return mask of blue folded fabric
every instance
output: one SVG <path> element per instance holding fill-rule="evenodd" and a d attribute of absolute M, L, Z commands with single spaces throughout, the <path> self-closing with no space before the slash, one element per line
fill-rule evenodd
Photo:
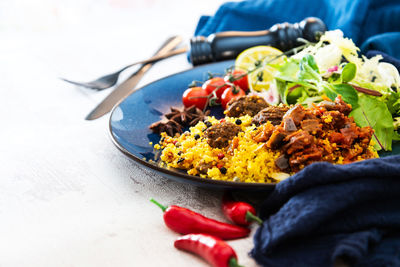
<path fill-rule="evenodd" d="M 264 221 L 263 225 L 257 230 L 254 239 L 254 247 L 251 254 L 260 265 L 267 266 L 331 266 L 339 259 L 356 266 L 400 266 L 400 156 L 392 156 L 379 159 L 368 160 L 346 165 L 334 165 L 327 163 L 314 163 L 292 177 L 277 184 L 276 188 L 261 205 L 259 215 Z"/>
<path fill-rule="evenodd" d="M 400 15 L 400 2 L 396 0 L 301 0 L 292 1 L 271 0 L 251 0 L 253 1 L 232 2 L 228 2 L 224 4 L 219 8 L 214 16 L 205 16 L 201 17 L 195 31 L 195 35 L 200 35 L 207 36 L 213 33 L 230 30 L 242 30 L 247 31 L 268 29 L 274 24 L 288 21 L 292 23 L 298 22 L 309 16 L 313 16 L 321 18 L 326 24 L 329 29 L 341 29 L 346 37 L 352 38 L 356 45 L 362 48 L 363 53 L 370 49 L 381 51 L 391 56 L 400 58 Z"/>

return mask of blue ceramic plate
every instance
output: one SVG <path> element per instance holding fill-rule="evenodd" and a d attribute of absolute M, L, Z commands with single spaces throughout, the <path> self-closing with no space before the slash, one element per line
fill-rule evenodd
<path fill-rule="evenodd" d="M 234 61 L 225 61 L 216 63 L 204 65 L 160 79 L 141 88 L 130 95 L 113 109 L 110 119 L 110 130 L 112 139 L 115 145 L 125 154 L 141 164 L 164 176 L 177 181 L 186 182 L 200 186 L 211 187 L 217 189 L 250 189 L 269 190 L 273 189 L 274 184 L 265 183 L 263 184 L 220 181 L 202 178 L 194 176 L 188 175 L 186 171 L 174 169 L 168 169 L 161 167 L 155 162 L 157 155 L 150 142 L 154 144 L 158 143 L 160 138 L 158 134 L 152 133 L 149 129 L 149 125 L 160 120 L 164 113 L 169 112 L 171 106 L 182 108 L 181 96 L 184 91 L 193 80 L 206 81 L 208 72 L 215 73 L 224 73 L 227 68 L 234 65 Z M 222 109 L 218 108 L 212 109 L 212 115 L 219 117 L 223 117 Z M 400 150 L 400 146 L 396 145 L 391 153 L 386 153 L 382 156 L 393 154 L 399 154 Z"/>

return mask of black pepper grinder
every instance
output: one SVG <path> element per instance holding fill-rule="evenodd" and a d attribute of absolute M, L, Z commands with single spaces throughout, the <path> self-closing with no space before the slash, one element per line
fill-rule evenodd
<path fill-rule="evenodd" d="M 318 18 L 313 17 L 309 17 L 298 23 L 291 24 L 289 23 L 276 24 L 268 30 L 247 32 L 235 31 L 222 32 L 210 35 L 209 37 L 199 36 L 193 37 L 190 41 L 191 48 L 190 53 L 190 60 L 193 65 L 197 65 L 212 62 L 236 58 L 239 53 L 248 48 L 259 45 L 269 45 L 278 48 L 284 52 L 302 44 L 297 40 L 299 37 L 312 42 L 316 41 L 317 34 L 321 34 L 327 30 L 326 26 L 323 21 Z"/>

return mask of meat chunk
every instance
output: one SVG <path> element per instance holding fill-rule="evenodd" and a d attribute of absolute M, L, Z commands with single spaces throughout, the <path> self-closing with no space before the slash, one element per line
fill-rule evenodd
<path fill-rule="evenodd" d="M 246 115 L 253 116 L 263 109 L 269 106 L 269 105 L 263 98 L 258 96 L 253 95 L 251 96 L 243 96 L 236 99 L 232 99 L 227 105 L 227 110 L 226 108 L 225 114 L 230 117 L 238 117 Z"/>
<path fill-rule="evenodd" d="M 344 127 L 349 120 L 344 114 L 339 112 L 340 111 L 326 111 L 323 116 L 324 127 L 332 129 L 340 129 Z"/>
<path fill-rule="evenodd" d="M 300 130 L 286 137 L 286 140 L 289 140 L 289 144 L 288 142 L 283 148 L 286 152 L 288 154 L 292 154 L 296 151 L 301 151 L 305 149 L 308 146 L 314 143 L 314 137 L 307 132 L 305 131 Z"/>
<path fill-rule="evenodd" d="M 281 170 L 284 171 L 288 169 L 289 167 L 289 161 L 285 154 L 283 154 L 277 158 L 274 162 L 277 167 Z"/>
<path fill-rule="evenodd" d="M 263 109 L 255 115 L 251 122 L 257 125 L 263 124 L 269 121 L 274 125 L 279 125 L 281 122 L 284 115 L 289 109 L 289 107 L 285 106 L 270 106 Z"/>
<path fill-rule="evenodd" d="M 273 149 L 277 149 L 283 145 L 284 144 L 284 140 L 287 136 L 288 134 L 281 126 L 277 126 L 275 130 L 274 130 L 267 143 L 266 143 L 268 148 L 269 147 Z"/>
<path fill-rule="evenodd" d="M 275 126 L 271 125 L 273 124 L 267 123 L 269 124 L 264 124 L 257 128 L 256 128 L 257 130 L 254 135 L 253 138 L 256 142 L 267 142 L 270 137 L 275 129 Z"/>
<path fill-rule="evenodd" d="M 292 118 L 290 117 L 286 117 L 283 122 L 284 128 L 284 130 L 288 132 L 292 132 L 297 130 L 297 128 Z"/>
<path fill-rule="evenodd" d="M 341 129 L 340 128 L 340 132 L 343 136 L 343 143 L 349 146 L 351 146 L 356 138 L 357 138 L 359 134 L 359 127 L 357 127 L 355 123 L 353 123 L 345 126 L 348 126 Z"/>
<path fill-rule="evenodd" d="M 207 142 L 211 147 L 216 148 L 223 148 L 228 146 L 229 145 L 229 141 L 233 139 L 241 130 L 242 129 L 238 126 L 230 122 L 221 122 L 223 123 L 216 124 L 210 127 L 205 131 L 205 135 L 203 135 L 207 138 Z"/>
<path fill-rule="evenodd" d="M 313 162 L 317 161 L 321 161 L 323 155 L 321 150 L 320 150 L 317 146 L 313 145 L 301 151 L 295 152 L 297 153 L 292 154 L 289 160 L 289 163 L 292 170 L 297 171 L 299 170 L 301 166 L 305 166 L 310 164 Z"/>
<path fill-rule="evenodd" d="M 318 119 L 307 119 L 302 121 L 301 122 L 301 127 L 303 130 L 314 134 L 319 133 L 322 131 L 322 125 Z"/>
<path fill-rule="evenodd" d="M 287 117 L 288 117 L 292 118 L 295 125 L 299 125 L 300 123 L 304 118 L 306 114 L 306 111 L 304 107 L 298 104 L 297 104 L 286 112 L 283 117 L 283 119 Z"/>
<path fill-rule="evenodd" d="M 344 115 L 348 116 L 352 109 L 351 105 L 347 104 L 342 100 L 341 96 L 338 96 L 335 100 L 335 102 L 329 101 L 323 101 L 321 102 L 316 106 L 321 107 L 322 107 L 329 111 L 339 111 L 339 112 L 344 114 Z"/>

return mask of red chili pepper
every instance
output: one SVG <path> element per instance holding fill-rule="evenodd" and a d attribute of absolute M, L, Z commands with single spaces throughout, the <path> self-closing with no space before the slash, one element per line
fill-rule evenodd
<path fill-rule="evenodd" d="M 230 197 L 226 194 L 223 197 L 222 204 L 222 208 L 224 213 L 226 217 L 236 224 L 248 226 L 250 223 L 254 221 L 261 225 L 262 224 L 262 220 L 254 214 L 256 214 L 255 208 L 253 206 L 246 202 L 239 201 L 235 201 Z"/>
<path fill-rule="evenodd" d="M 202 233 L 213 235 L 220 238 L 225 240 L 234 239 L 240 238 L 248 236 L 250 230 L 246 228 L 230 224 L 217 221 L 213 219 L 208 218 L 200 214 L 185 208 L 174 205 L 167 207 L 162 205 L 153 199 L 150 200 L 157 205 L 163 210 L 164 214 L 163 216 L 165 224 L 172 230 L 176 232 L 181 234 Z"/>
<path fill-rule="evenodd" d="M 174 242 L 174 246 L 178 249 L 188 251 L 197 254 L 203 258 L 214 267 L 241 267 L 237 261 L 237 256 L 235 252 L 232 247 L 225 242 L 216 237 L 204 234 L 189 234 L 179 238 Z"/>

